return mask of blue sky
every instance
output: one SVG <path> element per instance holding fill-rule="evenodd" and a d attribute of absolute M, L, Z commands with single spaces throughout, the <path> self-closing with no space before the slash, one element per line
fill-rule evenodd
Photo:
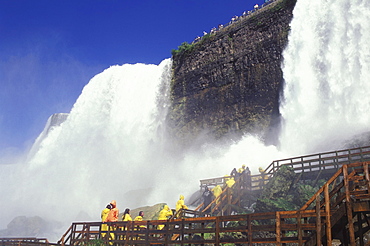
<path fill-rule="evenodd" d="M 92 77 L 112 65 L 130 63 L 138 63 L 159 64 L 162 60 L 171 57 L 171 50 L 176 48 L 184 41 L 190 42 L 197 36 L 220 24 L 226 24 L 235 15 L 240 15 L 246 10 L 251 10 L 255 4 L 262 4 L 263 0 L 142 0 L 135 1 L 120 0 L 0 0 L 0 157 L 20 152 L 27 148 L 41 132 L 49 116 L 54 113 L 69 112 L 84 87 Z"/>

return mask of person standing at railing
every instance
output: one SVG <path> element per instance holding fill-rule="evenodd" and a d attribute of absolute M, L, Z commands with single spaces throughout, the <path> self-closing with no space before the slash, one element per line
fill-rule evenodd
<path fill-rule="evenodd" d="M 182 212 L 180 210 L 184 209 L 188 209 L 188 208 L 185 204 L 184 200 L 184 196 L 182 195 L 180 195 L 179 199 L 176 204 L 176 213 L 178 218 L 179 218 L 183 217 L 178 214 L 178 213 Z"/>
<path fill-rule="evenodd" d="M 232 178 L 228 178 L 226 182 L 227 187 L 231 189 L 234 185 L 235 183 L 234 177 L 230 177 Z"/>
<path fill-rule="evenodd" d="M 203 201 L 203 207 L 202 212 L 204 212 L 206 218 L 210 216 L 211 206 L 209 206 L 212 201 L 212 197 L 213 195 L 211 191 L 209 190 L 208 186 L 205 186 L 205 190 L 202 195 Z"/>
<path fill-rule="evenodd" d="M 132 219 L 130 213 L 130 209 L 128 208 L 126 208 L 122 217 L 122 221 L 132 221 Z"/>
<path fill-rule="evenodd" d="M 119 211 L 116 205 L 116 201 L 114 200 L 112 200 L 110 204 L 112 207 L 112 208 L 109 212 L 105 222 L 116 222 L 118 221 Z M 116 225 L 114 224 L 113 224 L 109 227 L 110 231 L 115 231 L 116 227 L 115 229 Z M 115 237 L 114 233 L 110 233 L 110 239 L 114 240 L 115 238 Z M 111 241 L 109 244 L 113 244 Z"/>
<path fill-rule="evenodd" d="M 132 219 L 130 213 L 130 209 L 128 208 L 126 208 L 123 215 L 122 216 L 122 221 L 132 221 Z M 127 226 L 124 226 L 119 228 L 123 231 L 126 231 L 127 228 L 129 228 L 129 226 L 125 227 Z M 123 238 L 121 235 L 121 239 L 125 239 L 124 235 Z"/>
<path fill-rule="evenodd" d="M 105 237 L 106 233 L 105 233 L 108 229 L 108 225 L 105 223 L 103 222 L 105 222 L 112 207 L 111 204 L 108 204 L 105 209 L 102 210 L 101 215 L 101 219 L 103 223 L 102 223 L 101 227 L 101 231 L 105 231 L 104 232 L 100 234 L 102 235 L 100 236 Z"/>
<path fill-rule="evenodd" d="M 233 188 L 235 184 L 235 182 L 234 177 L 230 177 L 232 178 L 228 178 L 226 182 L 226 186 L 228 187 L 227 195 L 228 193 L 228 200 L 230 203 L 234 194 L 234 190 Z"/>
<path fill-rule="evenodd" d="M 247 190 L 251 190 L 252 183 L 251 176 L 251 172 L 249 168 L 250 167 L 246 167 L 246 169 L 244 173 L 245 187 Z"/>
<path fill-rule="evenodd" d="M 245 177 L 246 166 L 244 163 L 241 168 L 238 169 L 238 173 L 240 178 L 239 177 L 238 183 L 239 181 L 238 185 L 238 188 L 242 189 L 246 188 L 245 185 L 246 182 Z"/>
<path fill-rule="evenodd" d="M 137 215 L 134 219 L 134 221 L 143 221 L 144 213 L 143 211 L 139 211 L 138 217 Z M 139 230 L 144 229 L 142 230 L 146 229 L 146 226 L 144 225 L 139 225 L 141 226 L 136 226 L 134 230 Z M 137 239 L 141 239 L 139 233 L 137 236 Z"/>
<path fill-rule="evenodd" d="M 116 205 L 116 201 L 114 200 L 112 200 L 110 204 L 112 208 L 109 212 L 107 218 L 106 217 L 106 222 L 116 222 L 118 221 L 119 211 Z"/>
<path fill-rule="evenodd" d="M 143 221 L 144 213 L 143 211 L 139 211 L 138 217 L 137 215 L 134 220 L 135 221 Z M 146 228 L 146 226 L 142 225 L 141 224 L 140 228 Z"/>
<path fill-rule="evenodd" d="M 260 186 L 261 188 L 265 185 L 263 184 L 266 184 L 266 179 L 267 181 L 268 177 L 265 171 L 262 167 L 259 167 L 259 171 L 261 174 Z"/>
<path fill-rule="evenodd" d="M 220 196 L 222 192 L 222 189 L 220 185 L 216 185 L 212 190 L 213 194 L 215 198 L 215 205 L 217 206 L 220 201 Z"/>
<path fill-rule="evenodd" d="M 170 209 L 168 205 L 164 205 L 164 208 L 160 211 L 159 215 L 158 220 L 167 220 L 168 218 L 169 217 L 173 215 L 173 213 L 171 209 Z M 164 225 L 158 225 L 158 229 L 161 230 L 163 229 Z"/>

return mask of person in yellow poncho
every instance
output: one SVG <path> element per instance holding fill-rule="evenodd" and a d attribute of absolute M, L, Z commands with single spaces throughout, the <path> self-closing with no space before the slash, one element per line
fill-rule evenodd
<path fill-rule="evenodd" d="M 227 187 L 232 188 L 235 183 L 234 177 L 230 177 L 232 178 L 229 178 L 226 182 Z"/>
<path fill-rule="evenodd" d="M 138 215 L 138 216 L 135 217 L 134 221 L 143 221 L 144 212 L 142 211 L 140 211 Z"/>
<path fill-rule="evenodd" d="M 140 211 L 138 215 L 138 216 L 135 217 L 134 221 L 143 221 L 144 212 L 142 211 Z M 146 226 L 142 225 L 141 224 L 140 228 L 146 228 Z"/>
<path fill-rule="evenodd" d="M 111 204 L 108 204 L 105 209 L 102 210 L 101 215 L 101 220 L 102 222 L 106 222 L 106 220 L 110 211 L 112 207 Z M 107 231 L 108 229 L 108 225 L 106 224 L 102 224 L 101 227 L 101 231 Z M 101 233 L 102 237 L 105 237 L 106 233 L 104 232 L 105 233 Z"/>
<path fill-rule="evenodd" d="M 244 172 L 246 170 L 246 166 L 244 163 L 241 168 L 238 169 L 238 173 L 240 173 L 240 174 Z"/>
<path fill-rule="evenodd" d="M 259 171 L 261 175 L 260 178 L 260 187 L 262 188 L 268 181 L 268 175 L 267 175 L 265 170 L 261 167 L 259 167 Z"/>
<path fill-rule="evenodd" d="M 216 206 L 219 202 L 220 198 L 219 196 L 221 195 L 222 191 L 222 189 L 220 185 L 215 186 L 212 190 L 211 190 L 216 200 L 216 202 L 215 200 Z"/>
<path fill-rule="evenodd" d="M 112 208 L 111 208 L 105 221 L 103 222 L 116 222 L 118 221 L 119 209 L 117 207 L 116 201 L 114 200 L 112 200 L 110 204 Z M 109 227 L 110 231 L 115 231 L 116 229 L 116 225 L 113 224 L 110 228 Z M 111 232 L 110 235 L 110 239 L 114 240 L 115 239 L 115 235 L 114 232 Z M 111 245 L 114 243 L 110 242 L 108 243 Z"/>
<path fill-rule="evenodd" d="M 180 195 L 179 199 L 176 204 L 176 215 L 180 209 L 187 209 L 189 208 L 185 205 L 184 200 L 184 196 L 182 195 Z"/>
<path fill-rule="evenodd" d="M 172 210 L 170 209 L 168 205 L 164 205 L 164 208 L 160 211 L 159 215 L 158 220 L 167 220 L 169 216 L 172 216 L 173 214 Z M 158 229 L 161 230 L 163 229 L 164 225 L 158 225 Z"/>
<path fill-rule="evenodd" d="M 126 208 L 122 217 L 122 221 L 132 221 L 132 219 L 130 213 L 130 209 L 128 208 Z"/>
<path fill-rule="evenodd" d="M 132 219 L 130 213 L 130 209 L 128 208 L 126 208 L 122 216 L 122 221 L 132 221 Z M 125 227 L 127 226 L 124 226 L 120 228 L 122 231 L 126 231 L 127 228 L 129 228 L 129 226 Z M 121 236 L 121 239 L 125 239 L 125 236 Z"/>

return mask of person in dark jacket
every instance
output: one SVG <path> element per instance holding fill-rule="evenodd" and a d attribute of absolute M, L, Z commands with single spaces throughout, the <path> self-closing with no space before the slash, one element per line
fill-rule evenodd
<path fill-rule="evenodd" d="M 203 201 L 203 207 L 202 211 L 205 213 L 205 217 L 209 217 L 210 216 L 211 206 L 208 205 L 212 202 L 213 193 L 209 190 L 208 186 L 205 186 L 205 190 L 202 195 Z"/>

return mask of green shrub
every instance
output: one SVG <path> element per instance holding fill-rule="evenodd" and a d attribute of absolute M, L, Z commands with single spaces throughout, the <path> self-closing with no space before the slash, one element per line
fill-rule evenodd
<path fill-rule="evenodd" d="M 194 46 L 194 44 L 190 44 L 187 42 L 183 42 L 180 46 L 179 45 L 177 50 L 173 49 L 171 52 L 173 56 L 177 55 L 184 52 L 192 50 Z"/>
<path fill-rule="evenodd" d="M 106 245 L 103 240 L 99 239 L 94 239 L 96 240 L 90 240 L 89 242 L 85 243 L 82 244 L 85 246 L 102 246 Z"/>

